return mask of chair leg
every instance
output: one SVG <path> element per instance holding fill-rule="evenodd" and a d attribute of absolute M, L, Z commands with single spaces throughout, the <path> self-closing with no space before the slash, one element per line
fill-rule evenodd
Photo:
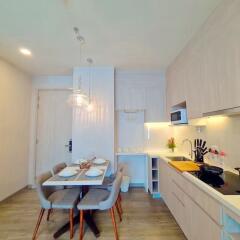
<path fill-rule="evenodd" d="M 69 214 L 70 228 L 70 239 L 72 239 L 74 234 L 73 233 L 73 220 L 74 210 L 72 209 L 69 210 Z"/>
<path fill-rule="evenodd" d="M 113 206 L 110 210 L 112 221 L 114 229 L 115 239 L 115 240 L 119 240 L 117 228 L 115 217 L 114 211 L 114 207 Z"/>
<path fill-rule="evenodd" d="M 120 191 L 118 196 L 121 203 L 122 199 L 122 198 L 120 193 Z"/>
<path fill-rule="evenodd" d="M 47 221 L 49 221 L 51 213 L 52 213 L 52 209 L 48 209 L 47 217 Z"/>
<path fill-rule="evenodd" d="M 121 195 L 119 194 L 117 201 L 121 214 L 123 214 L 123 212 L 121 203 L 122 199 L 121 201 Z"/>
<path fill-rule="evenodd" d="M 120 211 L 118 202 L 116 200 L 115 206 L 117 210 L 117 212 L 119 216 L 120 222 L 122 221 L 121 211 Z"/>
<path fill-rule="evenodd" d="M 45 210 L 44 208 L 41 208 L 41 210 L 39 214 L 38 220 L 33 234 L 32 240 L 35 240 L 36 238 L 37 233 L 43 217 Z"/>
<path fill-rule="evenodd" d="M 83 220 L 84 216 L 84 211 L 82 210 L 80 210 L 80 217 L 79 232 L 79 240 L 82 240 L 83 238 L 83 228 L 84 224 Z"/>

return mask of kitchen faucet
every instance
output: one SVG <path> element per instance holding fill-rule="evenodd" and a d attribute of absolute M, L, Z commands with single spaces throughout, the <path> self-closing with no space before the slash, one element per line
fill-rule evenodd
<path fill-rule="evenodd" d="M 190 144 L 190 150 L 189 157 L 190 155 L 192 161 L 193 157 L 193 147 L 192 143 L 190 139 L 187 138 L 183 140 L 182 143 L 183 145 L 186 141 L 187 142 Z"/>

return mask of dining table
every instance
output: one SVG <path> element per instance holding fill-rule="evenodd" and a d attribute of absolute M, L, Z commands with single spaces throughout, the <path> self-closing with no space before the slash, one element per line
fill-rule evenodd
<path fill-rule="evenodd" d="M 103 163 L 99 164 L 94 163 L 94 161 L 90 161 L 90 168 L 98 168 L 103 173 L 99 176 L 87 176 L 86 173 L 89 169 L 82 169 L 80 168 L 80 164 L 72 164 L 68 166 L 64 169 L 62 170 L 74 170 L 78 173 L 73 176 L 67 177 L 62 177 L 61 174 L 57 174 L 53 176 L 43 183 L 43 186 L 50 187 L 56 187 L 60 186 L 67 187 L 78 187 L 82 188 L 81 197 L 82 199 L 87 192 L 89 187 L 94 186 L 98 186 L 102 185 L 108 169 L 111 162 L 107 160 Z M 95 223 L 93 216 L 90 212 L 86 212 L 84 216 L 84 220 L 96 237 L 100 237 L 100 232 Z M 58 238 L 70 229 L 70 222 L 68 222 L 62 226 L 54 233 L 53 238 L 56 239 Z M 74 224 L 75 225 L 79 223 L 79 213 L 77 213 L 75 217 L 73 222 Z"/>

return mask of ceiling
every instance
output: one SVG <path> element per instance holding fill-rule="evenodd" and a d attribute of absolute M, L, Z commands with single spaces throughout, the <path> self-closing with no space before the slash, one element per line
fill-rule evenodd
<path fill-rule="evenodd" d="M 87 56 L 93 58 L 95 65 L 110 65 L 122 69 L 164 70 L 171 62 L 196 32 L 215 8 L 223 0 L 20 0 L 0 0 L 0 56 L 25 71 L 33 75 L 69 74 L 74 66 L 85 65 Z M 74 25 L 78 27 L 81 35 L 85 37 L 86 43 L 82 48 L 82 61 L 80 64 L 79 45 L 75 38 L 73 30 Z M 18 52 L 19 47 L 29 48 L 33 53 L 32 57 L 25 57 Z"/>

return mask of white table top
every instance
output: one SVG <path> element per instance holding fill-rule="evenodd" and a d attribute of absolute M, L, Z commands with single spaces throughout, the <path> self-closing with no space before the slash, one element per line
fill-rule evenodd
<path fill-rule="evenodd" d="M 61 177 L 57 175 L 55 175 L 43 183 L 43 186 L 81 186 L 102 185 L 103 183 L 103 181 L 106 174 L 107 170 L 109 166 L 109 162 L 108 160 L 105 164 L 99 165 L 93 165 L 93 166 L 102 170 L 103 170 L 103 174 L 101 176 L 97 177 L 88 177 L 85 175 L 86 169 L 81 169 L 80 170 L 79 165 L 74 165 L 66 167 L 68 168 L 74 168 L 80 171 L 79 172 L 79 173 L 71 177 Z"/>
<path fill-rule="evenodd" d="M 143 156 L 147 155 L 147 153 L 141 152 L 118 152 L 117 151 L 116 156 Z"/>

